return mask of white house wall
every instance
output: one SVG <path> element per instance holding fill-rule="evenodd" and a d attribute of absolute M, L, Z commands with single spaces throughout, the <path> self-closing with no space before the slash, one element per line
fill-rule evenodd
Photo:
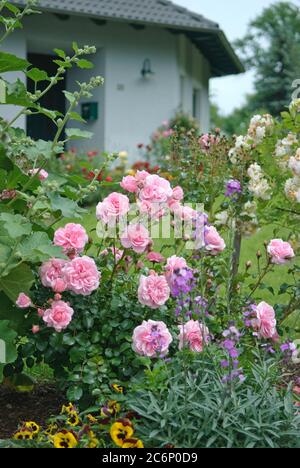
<path fill-rule="evenodd" d="M 181 73 L 185 72 L 184 111 L 192 112 L 193 90 L 195 83 L 201 88 L 201 125 L 203 131 L 209 129 L 209 108 L 208 89 L 209 67 L 207 62 L 189 41 L 184 38 L 159 28 L 149 27 L 137 31 L 131 26 L 121 23 L 110 23 L 101 26 L 86 18 L 74 17 L 64 21 L 49 13 L 41 16 L 26 18 L 24 31 L 13 35 L 6 48 L 17 55 L 25 57 L 27 52 L 50 54 L 55 47 L 70 51 L 70 45 L 74 39 L 80 45 L 95 45 L 99 52 L 91 59 L 97 64 L 93 70 L 74 70 L 68 73 L 67 85 L 70 90 L 74 90 L 74 83 L 77 79 L 86 81 L 92 75 L 104 74 L 105 82 L 103 89 L 96 91 L 93 100 L 99 102 L 99 120 L 95 123 L 89 123 L 83 127 L 95 133 L 91 141 L 75 144 L 89 150 L 97 148 L 109 151 L 127 150 L 133 161 L 138 155 L 136 147 L 138 143 L 148 143 L 150 135 L 162 121 L 172 117 L 181 104 Z M 155 74 L 147 80 L 142 78 L 141 71 L 145 59 L 150 59 L 152 69 Z M 180 56 L 180 40 L 181 42 L 181 59 Z"/>
<path fill-rule="evenodd" d="M 6 52 L 16 55 L 22 58 L 26 59 L 26 43 L 24 39 L 24 35 L 22 31 L 17 30 L 13 35 L 9 36 L 5 42 L 4 46 Z M 16 115 L 20 109 L 15 106 L 0 105 L 0 115 L 9 121 L 11 121 Z M 18 79 L 25 81 L 24 74 L 20 72 L 11 72 L 3 74 L 3 78 L 9 82 L 14 82 Z M 25 130 L 25 117 L 23 116 L 16 121 L 14 125 L 19 127 Z"/>

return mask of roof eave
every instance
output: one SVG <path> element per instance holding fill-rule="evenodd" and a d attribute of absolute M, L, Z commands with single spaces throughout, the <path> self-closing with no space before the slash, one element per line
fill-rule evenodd
<path fill-rule="evenodd" d="M 163 28 L 184 33 L 193 33 L 206 34 L 218 37 L 224 48 L 231 62 L 230 72 L 225 71 L 216 67 L 212 67 L 212 76 L 226 76 L 232 74 L 239 74 L 245 72 L 244 66 L 234 51 L 223 31 L 216 25 L 216 27 L 191 27 L 184 25 L 175 25 L 171 23 L 161 22 L 143 21 L 135 19 L 126 18 L 126 17 L 119 18 L 107 15 L 100 15 L 87 14 L 83 12 L 66 11 L 64 8 L 37 7 L 46 12 L 56 14 L 67 14 L 71 16 L 84 16 L 93 19 L 101 19 L 113 22 L 125 23 L 129 22 L 133 24 L 144 25 Z M 15 1 L 12 3 L 18 4 L 22 7 L 22 2 Z"/>

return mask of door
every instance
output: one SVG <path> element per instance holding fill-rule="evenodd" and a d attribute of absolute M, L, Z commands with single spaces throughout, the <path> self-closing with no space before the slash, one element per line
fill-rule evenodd
<path fill-rule="evenodd" d="M 42 139 L 48 141 L 54 139 L 57 129 L 50 119 L 42 115 L 31 115 L 27 117 L 27 135 L 35 140 Z M 56 110 L 64 114 L 65 112 L 65 98 L 62 91 L 66 88 L 66 78 L 58 82 L 40 101 L 41 105 L 46 108 L 52 110 Z M 56 58 L 53 56 L 41 54 L 28 54 L 28 60 L 32 65 L 34 67 L 38 68 L 47 72 L 48 76 L 55 76 L 57 69 L 57 65 L 52 62 Z M 27 86 L 29 92 L 34 92 L 34 83 L 32 80 L 28 80 Z M 44 90 L 48 84 L 48 82 L 40 82 L 38 89 Z M 63 134 L 61 138 L 65 138 Z"/>

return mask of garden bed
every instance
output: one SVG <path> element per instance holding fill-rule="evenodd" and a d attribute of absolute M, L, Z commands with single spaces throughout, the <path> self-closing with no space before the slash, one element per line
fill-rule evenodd
<path fill-rule="evenodd" d="M 0 439 L 9 439 L 15 432 L 21 421 L 36 421 L 39 425 L 44 426 L 48 418 L 59 413 L 61 407 L 65 400 L 63 396 L 53 384 L 45 383 L 37 386 L 33 392 L 27 393 L 19 393 L 6 386 L 0 386 L 1 415 L 0 424 Z"/>

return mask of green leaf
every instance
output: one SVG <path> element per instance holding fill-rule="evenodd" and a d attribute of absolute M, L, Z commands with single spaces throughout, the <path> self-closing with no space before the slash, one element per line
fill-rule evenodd
<path fill-rule="evenodd" d="M 13 363 L 17 357 L 17 352 L 15 342 L 17 335 L 15 331 L 10 328 L 10 322 L 6 320 L 2 320 L 0 323 L 0 383 L 3 379 L 3 370 L 5 365 L 9 363 Z"/>
<path fill-rule="evenodd" d="M 28 78 L 37 83 L 37 82 L 44 81 L 48 81 L 49 79 L 49 78 L 48 74 L 44 71 L 37 68 L 33 68 L 26 72 Z"/>
<path fill-rule="evenodd" d="M 78 45 L 75 41 L 72 43 L 72 47 L 75 53 L 77 54 L 79 49 Z"/>
<path fill-rule="evenodd" d="M 35 109 L 41 114 L 44 115 L 50 119 L 55 123 L 56 123 L 55 120 L 57 117 L 62 117 L 63 115 L 63 114 L 57 111 L 51 110 L 43 107 L 38 104 L 31 107 Z"/>
<path fill-rule="evenodd" d="M 0 169 L 5 169 L 6 171 L 10 171 L 12 170 L 14 166 L 11 160 L 6 156 L 6 152 L 4 147 L 0 142 Z"/>
<path fill-rule="evenodd" d="M 68 62 L 65 62 L 61 60 L 55 60 L 52 62 L 56 64 L 60 67 L 65 68 L 63 69 L 72 68 L 72 64 Z"/>
<path fill-rule="evenodd" d="M 4 52 L 0 52 L 0 74 L 13 71 L 22 71 L 27 69 L 29 65 L 30 65 L 28 61 L 22 58 L 20 58 L 12 54 L 11 54 Z"/>
<path fill-rule="evenodd" d="M 75 363 L 80 362 L 80 363 L 85 359 L 86 355 L 86 350 L 82 348 L 74 347 L 70 350 L 70 354 L 69 352 L 71 362 Z"/>
<path fill-rule="evenodd" d="M 65 59 L 66 57 L 66 53 L 61 49 L 55 48 L 54 51 L 59 57 Z"/>
<path fill-rule="evenodd" d="M 68 115 L 70 116 L 70 120 L 74 120 L 82 123 L 86 123 L 86 122 L 81 116 L 81 115 L 76 112 L 72 112 Z"/>
<path fill-rule="evenodd" d="M 81 208 L 80 208 L 76 202 L 60 196 L 59 194 L 55 193 L 50 193 L 49 192 L 48 197 L 51 203 L 51 206 L 54 211 L 61 211 L 62 216 L 66 218 L 70 218 L 74 217 L 79 218 L 81 217 L 81 214 L 86 212 L 87 211 Z"/>
<path fill-rule="evenodd" d="M 90 69 L 94 68 L 94 64 L 91 62 L 85 59 L 80 59 L 80 61 L 79 59 L 77 63 L 76 61 L 76 64 L 79 68 L 84 69 Z"/>
<path fill-rule="evenodd" d="M 28 99 L 26 86 L 24 84 L 19 78 L 15 83 L 7 83 L 6 86 L 6 100 L 5 104 L 17 105 L 20 106 L 25 107 L 29 107 L 33 103 L 32 102 L 29 98 Z"/>
<path fill-rule="evenodd" d="M 72 93 L 67 91 L 63 91 L 63 93 L 68 101 L 72 104 L 74 104 L 76 100 L 76 99 Z"/>
<path fill-rule="evenodd" d="M 20 13 L 20 9 L 14 5 L 8 2 L 6 2 L 5 5 L 5 7 L 15 15 L 18 15 L 16 14 Z"/>
<path fill-rule="evenodd" d="M 20 293 L 23 292 L 28 294 L 34 281 L 34 277 L 32 272 L 28 265 L 22 264 L 10 272 L 6 277 L 0 278 L 0 289 L 14 302 L 16 301 Z"/>
<path fill-rule="evenodd" d="M 24 174 L 17 166 L 14 166 L 13 170 L 9 173 L 9 176 L 7 180 L 7 189 L 16 189 L 18 184 L 22 184 L 24 187 L 25 183 L 29 180 L 29 177 Z"/>
<path fill-rule="evenodd" d="M 93 135 L 93 133 L 87 131 L 83 131 L 77 128 L 68 128 L 70 129 L 66 129 L 66 136 L 67 136 L 69 140 L 84 139 L 88 139 L 92 137 Z"/>
<path fill-rule="evenodd" d="M 2 213 L 0 216 L 0 223 L 3 223 L 4 228 L 13 239 L 20 237 L 24 235 L 28 235 L 31 233 L 32 227 L 31 223 L 24 217 L 20 215 L 16 214 L 16 215 L 8 213 Z"/>
<path fill-rule="evenodd" d="M 27 154 L 28 158 L 34 161 L 39 157 L 43 157 L 45 159 L 49 159 L 53 156 L 52 143 L 51 141 L 37 140 L 33 146 L 27 149 Z"/>
<path fill-rule="evenodd" d="M 67 397 L 70 402 L 75 402 L 80 400 L 83 394 L 83 390 L 81 387 L 77 386 L 73 386 L 69 388 L 67 392 Z"/>
<path fill-rule="evenodd" d="M 52 242 L 48 236 L 45 232 L 34 232 L 31 236 L 27 238 L 19 245 L 18 250 L 18 255 L 25 261 L 30 261 L 31 263 L 38 262 L 42 262 L 52 257 L 59 257 L 63 258 L 62 252 L 60 247 L 54 246 Z"/>
<path fill-rule="evenodd" d="M 0 323 L 5 320 L 9 320 L 12 328 L 17 331 L 19 335 L 25 335 L 26 332 L 24 328 L 25 321 L 24 316 L 20 309 L 18 309 L 5 293 L 0 291 L 0 302 L 1 306 L 0 311 Z"/>

